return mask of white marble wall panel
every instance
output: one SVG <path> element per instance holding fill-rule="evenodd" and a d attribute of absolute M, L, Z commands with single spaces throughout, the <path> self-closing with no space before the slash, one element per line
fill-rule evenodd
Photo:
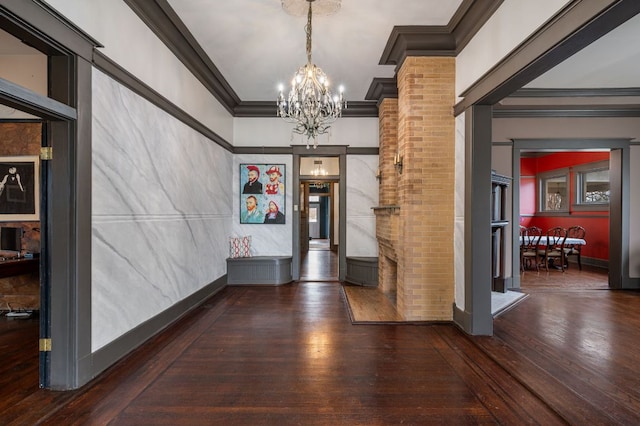
<path fill-rule="evenodd" d="M 465 189 L 465 119 L 464 114 L 460 114 L 456 119 L 455 123 L 456 127 L 455 146 L 455 189 L 454 210 L 455 214 L 454 231 L 454 270 L 455 292 L 455 300 L 456 306 L 460 309 L 464 309 L 465 297 L 464 291 L 465 287 L 464 231 Z"/>
<path fill-rule="evenodd" d="M 346 252 L 347 256 L 368 257 L 378 257 L 378 252 L 375 225 L 375 217 L 372 207 L 378 206 L 379 184 L 375 176 L 379 162 L 378 155 L 348 155 L 347 160 L 347 180 L 346 209 L 347 219 Z"/>
<path fill-rule="evenodd" d="M 233 159 L 233 178 L 228 194 L 233 194 L 231 236 L 243 236 L 248 235 L 252 237 L 251 251 L 253 256 L 292 256 L 293 250 L 293 195 L 292 155 L 268 155 L 249 154 L 245 155 L 235 155 Z M 240 164 L 285 164 L 285 224 L 240 224 L 240 195 L 241 191 L 240 174 Z"/>
<path fill-rule="evenodd" d="M 92 350 L 96 350 L 225 274 L 230 228 L 232 194 L 228 190 L 232 177 L 232 154 L 95 69 L 93 73 L 92 181 Z"/>

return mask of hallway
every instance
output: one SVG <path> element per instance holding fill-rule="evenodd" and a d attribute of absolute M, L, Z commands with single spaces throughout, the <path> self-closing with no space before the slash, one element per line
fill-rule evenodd
<path fill-rule="evenodd" d="M 328 249 L 315 249 L 311 248 L 308 252 L 302 254 L 301 258 L 300 277 L 299 281 L 338 281 L 339 272 L 338 267 L 338 254 Z"/>
<path fill-rule="evenodd" d="M 640 293 L 599 290 L 558 290 L 533 292 L 531 296 L 495 320 L 495 337 L 469 337 L 451 325 L 351 325 L 339 282 L 309 282 L 282 286 L 228 287 L 81 390 L 63 393 L 31 389 L 27 392 L 4 385 L 0 390 L 0 418 L 8 424 L 182 424 L 269 425 L 300 424 L 362 425 L 447 423 L 452 424 L 500 423 L 581 424 L 632 424 L 640 421 L 640 378 L 635 372 L 640 360 L 640 316 L 630 312 L 640 312 Z M 21 384 L 37 382 L 37 368 L 22 366 Z"/>

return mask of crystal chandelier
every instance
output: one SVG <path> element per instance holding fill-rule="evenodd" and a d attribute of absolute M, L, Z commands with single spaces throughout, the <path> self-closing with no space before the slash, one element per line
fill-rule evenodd
<path fill-rule="evenodd" d="M 343 95 L 343 91 L 341 86 L 339 96 L 333 96 L 329 88 L 329 80 L 326 74 L 311 61 L 312 31 L 312 3 L 316 0 L 306 0 L 309 4 L 308 9 L 306 30 L 306 44 L 307 64 L 299 68 L 292 79 L 290 92 L 286 98 L 281 87 L 277 102 L 277 115 L 295 125 L 292 132 L 298 134 L 307 136 L 307 150 L 309 146 L 309 140 L 313 138 L 313 148 L 317 148 L 317 136 L 328 133 L 332 123 L 341 116 L 343 108 L 346 109 L 347 105 Z"/>

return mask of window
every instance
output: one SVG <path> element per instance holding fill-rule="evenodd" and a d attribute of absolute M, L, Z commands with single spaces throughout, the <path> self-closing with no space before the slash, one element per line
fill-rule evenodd
<path fill-rule="evenodd" d="M 309 212 L 309 223 L 314 223 L 318 222 L 318 207 L 310 207 Z"/>
<path fill-rule="evenodd" d="M 568 199 L 569 194 L 568 189 L 568 172 L 564 171 L 555 171 L 555 174 L 541 174 L 539 180 L 540 195 L 539 210 L 541 212 L 564 212 L 568 211 L 569 200 Z"/>
<path fill-rule="evenodd" d="M 608 206 L 610 193 L 609 189 L 609 162 L 604 161 L 596 163 L 586 164 L 575 169 L 576 179 L 576 206 L 590 207 L 599 206 Z"/>

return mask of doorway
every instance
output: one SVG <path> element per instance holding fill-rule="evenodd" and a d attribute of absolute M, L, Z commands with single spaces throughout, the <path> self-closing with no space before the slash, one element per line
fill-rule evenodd
<path fill-rule="evenodd" d="M 300 281 L 340 281 L 341 259 L 344 255 L 344 248 L 341 244 L 345 230 L 344 209 L 345 203 L 342 198 L 344 181 L 342 177 L 343 160 L 340 156 L 332 155 L 316 156 L 301 155 L 294 157 L 297 181 L 295 186 L 298 190 L 295 196 L 299 203 L 297 207 L 298 221 L 294 223 L 294 240 L 298 247 L 294 247 L 294 270 L 296 254 L 299 260 L 298 276 L 294 278 Z"/>
<path fill-rule="evenodd" d="M 63 27 L 56 35 L 56 42 L 36 29 L 40 26 L 51 28 L 60 27 L 58 18 L 43 7 L 34 7 L 28 2 L 15 2 L 11 6 L 16 14 L 5 15 L 0 31 L 6 39 L 14 40 L 13 47 L 31 49 L 28 55 L 39 58 L 40 72 L 35 72 L 35 61 L 19 61 L 25 55 L 17 53 L 12 56 L 12 67 L 3 67 L 0 79 L 0 104 L 11 109 L 14 122 L 19 112 L 29 115 L 20 119 L 39 120 L 42 124 L 42 136 L 39 142 L 43 150 L 38 149 L 40 185 L 40 224 L 37 228 L 40 238 L 40 255 L 38 261 L 40 273 L 39 332 L 37 374 L 34 379 L 42 388 L 61 389 L 73 389 L 89 380 L 93 366 L 90 362 L 80 363 L 91 355 L 90 323 L 79 319 L 91 318 L 91 293 L 87 289 L 91 282 L 91 114 L 79 115 L 76 106 L 91 105 L 91 56 L 79 58 L 78 54 L 63 47 L 73 44 L 79 51 L 92 54 L 98 43 L 79 35 L 76 29 Z M 37 79 L 45 84 L 33 86 L 18 78 L 21 74 L 34 75 L 43 76 Z M 76 263 L 82 253 L 82 264 Z M 77 141 L 82 141 L 80 150 Z"/>
<path fill-rule="evenodd" d="M 624 217 L 621 200 L 628 189 L 623 187 L 622 183 L 630 171 L 624 166 L 622 159 L 628 156 L 628 141 L 621 139 L 585 140 L 564 139 L 554 140 L 554 148 L 550 150 L 548 141 L 542 140 L 519 140 L 515 139 L 513 150 L 513 176 L 522 177 L 521 159 L 528 152 L 576 152 L 587 150 L 592 151 L 608 151 L 610 156 L 609 163 L 610 189 L 610 202 L 608 206 L 609 217 L 608 236 L 609 255 L 608 270 L 608 288 L 624 288 L 625 284 L 620 262 L 615 260 L 621 258 L 621 246 L 628 243 L 627 237 L 623 236 L 621 223 Z M 513 223 L 517 224 L 522 217 L 520 209 L 522 197 L 527 195 L 521 193 L 520 184 L 515 184 L 513 190 Z M 520 269 L 518 256 L 513 256 L 512 268 L 515 288 L 521 288 L 521 279 L 520 274 L 514 272 Z M 513 253 L 518 253 L 519 247 L 519 231 L 514 225 L 513 234 Z M 571 179 L 573 183 L 568 188 L 574 191 L 575 179 Z M 560 220 L 559 218 L 552 216 L 552 219 Z"/>
<path fill-rule="evenodd" d="M 336 245 L 333 231 L 336 226 L 335 211 L 339 206 L 335 199 L 335 187 L 339 182 L 335 180 L 322 180 L 308 181 L 301 181 L 301 193 L 305 194 L 302 210 L 300 225 L 300 234 L 306 240 L 301 246 L 301 260 L 300 281 L 338 281 L 338 246 Z"/>

